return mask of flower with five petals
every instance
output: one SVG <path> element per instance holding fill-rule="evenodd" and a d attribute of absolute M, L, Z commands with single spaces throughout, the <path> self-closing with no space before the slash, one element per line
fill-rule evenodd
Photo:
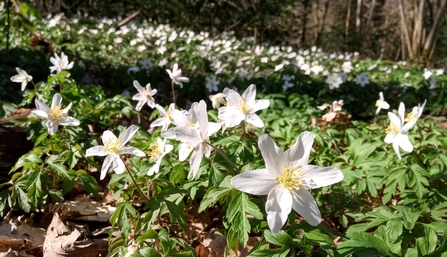
<path fill-rule="evenodd" d="M 175 63 L 172 70 L 166 69 L 166 70 L 170 77 L 173 82 L 178 85 L 182 88 L 183 86 L 182 82 L 189 82 L 189 78 L 185 77 L 182 77 L 182 70 L 180 69 L 178 69 L 178 65 L 179 64 Z"/>
<path fill-rule="evenodd" d="M 157 93 L 157 89 L 152 89 L 150 83 L 147 84 L 145 88 L 142 87 L 137 80 L 134 80 L 133 84 L 139 93 L 138 93 L 132 97 L 132 100 L 136 100 L 139 101 L 136 107 L 136 110 L 139 111 L 141 110 L 145 103 L 147 103 L 149 107 L 154 108 L 156 104 L 154 99 L 153 96 Z"/>
<path fill-rule="evenodd" d="M 314 198 L 308 190 L 328 186 L 341 181 L 344 177 L 340 169 L 333 167 L 321 167 L 308 164 L 309 157 L 314 138 L 314 136 L 311 132 L 305 131 L 298 138 L 295 144 L 285 152 L 276 146 L 275 142 L 267 135 L 260 136 L 258 143 L 259 148 L 264 159 L 266 168 L 244 172 L 244 173 L 237 175 L 231 179 L 231 185 L 237 189 L 244 192 L 255 195 L 268 195 L 266 206 L 267 219 L 269 227 L 273 233 L 277 233 L 285 223 L 292 208 L 306 220 L 310 224 L 314 226 L 318 225 L 321 221 L 321 214 Z"/>
<path fill-rule="evenodd" d="M 86 152 L 86 157 L 93 156 L 107 156 L 104 160 L 101 170 L 100 180 L 104 179 L 109 168 L 113 163 L 113 170 L 118 174 L 122 174 L 125 170 L 125 165 L 120 156 L 122 154 L 132 154 L 141 157 L 145 156 L 145 153 L 138 149 L 130 146 L 126 147 L 124 145 L 131 139 L 138 129 L 135 125 L 130 125 L 124 132 L 120 134 L 118 139 L 110 130 L 104 131 L 102 138 L 103 145 L 91 147 Z"/>
<path fill-rule="evenodd" d="M 21 90 L 24 91 L 26 87 L 26 86 L 33 78 L 31 75 L 27 74 L 27 72 L 17 67 L 16 68 L 17 73 L 18 71 L 18 75 L 15 75 L 10 78 L 12 82 L 21 83 Z"/>

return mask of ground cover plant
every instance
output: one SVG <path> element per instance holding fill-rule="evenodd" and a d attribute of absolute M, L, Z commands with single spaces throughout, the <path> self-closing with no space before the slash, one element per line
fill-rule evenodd
<path fill-rule="evenodd" d="M 216 38 L 150 22 L 129 24 L 116 29 L 116 20 L 106 19 L 98 21 L 81 16 L 69 21 L 58 15 L 36 23 L 37 31 L 52 42 L 55 52 L 46 56 L 36 50 L 25 55 L 1 49 L 6 65 L 1 66 L 3 74 L 2 126 L 8 128 L 24 127 L 32 148 L 8 168 L 9 177 L 0 186 L 0 211 L 5 220 L 14 213 L 51 213 L 50 205 L 72 199 L 76 188 L 83 187 L 83 193 L 97 200 L 116 207 L 109 218 L 110 232 L 107 251 L 109 256 L 218 256 L 223 255 L 274 256 L 447 256 L 447 195 L 446 186 L 447 160 L 445 75 L 443 69 L 424 69 L 400 63 L 358 59 L 355 53 L 327 54 L 316 48 L 300 50 L 282 46 L 257 45 L 249 39 L 238 39 L 228 34 Z M 13 45 L 27 50 L 28 40 L 20 29 L 11 29 Z M 207 236 L 224 239 L 225 244 L 221 251 L 200 241 Z M 7 119 L 21 107 L 33 108 L 29 116 L 18 119 Z M 43 253 L 54 254 L 54 249 L 44 244 Z M 42 56 L 33 62 L 26 62 L 34 56 Z"/>

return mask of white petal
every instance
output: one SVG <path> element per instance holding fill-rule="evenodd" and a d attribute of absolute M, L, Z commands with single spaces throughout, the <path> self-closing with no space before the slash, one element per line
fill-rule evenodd
<path fill-rule="evenodd" d="M 247 122 L 251 124 L 256 127 L 261 128 L 264 126 L 264 122 L 260 118 L 259 116 L 255 114 L 251 114 L 246 120 L 245 118 L 246 122 Z"/>
<path fill-rule="evenodd" d="M 301 167 L 302 178 L 304 183 L 303 185 L 305 189 L 312 189 L 319 188 L 331 185 L 339 182 L 343 180 L 344 176 L 341 170 L 335 167 L 322 167 L 311 165 L 306 165 Z"/>
<path fill-rule="evenodd" d="M 111 164 L 113 159 L 111 156 L 107 156 L 104 160 L 101 170 L 100 180 L 104 179 Z"/>
<path fill-rule="evenodd" d="M 139 93 L 135 94 L 132 98 L 132 100 L 140 101 L 144 100 L 145 102 L 147 98 L 146 95 L 145 95 L 141 93 Z"/>
<path fill-rule="evenodd" d="M 194 150 L 194 147 L 192 147 L 185 143 L 180 143 L 178 150 L 179 150 L 179 161 L 184 161 L 188 157 L 192 150 Z"/>
<path fill-rule="evenodd" d="M 396 136 L 390 133 L 388 133 L 385 138 L 384 141 L 385 143 L 389 144 L 393 142 L 395 137 Z"/>
<path fill-rule="evenodd" d="M 58 128 L 58 123 L 56 122 L 51 121 L 53 120 L 47 120 L 46 124 L 48 131 L 49 134 L 52 135 L 53 135 L 57 132 Z"/>
<path fill-rule="evenodd" d="M 194 179 L 200 167 L 201 162 L 203 158 L 203 150 L 202 143 L 195 148 L 193 153 L 189 161 L 190 165 L 190 171 L 188 175 L 189 180 L 190 179 Z"/>
<path fill-rule="evenodd" d="M 209 137 L 213 135 L 219 131 L 221 127 L 222 126 L 218 123 L 210 122 L 207 124 L 209 125 L 208 130 L 207 136 Z"/>
<path fill-rule="evenodd" d="M 21 91 L 24 91 L 25 90 L 28 83 L 27 79 L 26 81 L 25 79 L 21 84 Z"/>
<path fill-rule="evenodd" d="M 401 102 L 399 106 L 398 113 L 401 120 L 403 121 L 405 117 L 405 106 L 403 102 Z M 402 128 L 402 123 L 401 126 Z"/>
<path fill-rule="evenodd" d="M 251 112 L 257 112 L 259 110 L 265 109 L 269 107 L 270 103 L 270 101 L 268 100 L 258 100 L 254 101 L 254 104 L 251 109 Z"/>
<path fill-rule="evenodd" d="M 134 125 L 130 125 L 122 134 L 120 134 L 118 139 L 121 141 L 122 145 L 125 145 L 133 136 L 138 130 L 138 127 Z"/>
<path fill-rule="evenodd" d="M 140 94 L 145 95 L 146 93 L 145 89 L 143 88 L 137 80 L 134 80 L 133 83 L 133 85 L 137 90 Z"/>
<path fill-rule="evenodd" d="M 399 131 L 402 127 L 402 119 L 398 116 L 395 114 L 391 112 L 388 112 L 388 115 L 391 123 L 394 123 L 397 127 L 398 125 Z"/>
<path fill-rule="evenodd" d="M 48 114 L 48 113 L 50 110 L 50 108 L 44 103 L 36 99 L 35 102 L 36 108 L 39 110 L 43 111 Z"/>
<path fill-rule="evenodd" d="M 291 166 L 296 166 L 294 165 L 300 166 L 307 165 L 308 163 L 310 152 L 312 148 L 313 143 L 315 136 L 310 132 L 306 131 L 302 133 L 301 133 L 297 139 L 294 145 L 285 152 L 287 159 Z"/>
<path fill-rule="evenodd" d="M 246 193 L 257 195 L 267 195 L 272 189 L 278 185 L 278 181 L 273 177 L 271 175 L 266 169 L 259 169 L 250 171 L 237 175 L 231 179 L 231 185 L 237 189 Z"/>
<path fill-rule="evenodd" d="M 265 162 L 266 167 L 267 171 L 271 174 L 272 177 L 277 178 L 280 174 L 282 169 L 285 168 L 286 162 L 286 157 L 282 149 L 278 148 L 275 142 L 269 136 L 265 134 L 260 137 L 258 141 L 258 145 L 262 155 Z"/>
<path fill-rule="evenodd" d="M 291 193 L 289 190 L 285 189 L 278 185 L 271 190 L 268 195 L 268 199 L 265 206 L 267 215 L 267 219 L 270 230 L 274 233 L 278 233 L 282 227 L 285 223 L 290 212 L 292 208 L 292 202 L 293 202 Z"/>
<path fill-rule="evenodd" d="M 48 115 L 47 112 L 46 112 L 42 110 L 33 110 L 32 113 L 42 118 L 47 119 L 48 119 Z"/>
<path fill-rule="evenodd" d="M 119 152 L 119 154 L 130 154 L 135 155 L 141 157 L 146 156 L 146 154 L 142 151 L 137 148 L 133 147 L 123 147 Z"/>
<path fill-rule="evenodd" d="M 245 90 L 246 91 L 242 94 L 242 98 L 244 98 L 247 103 L 253 103 L 255 101 L 256 95 L 256 85 L 252 84 Z"/>
<path fill-rule="evenodd" d="M 61 94 L 57 93 L 53 95 L 52 101 L 51 108 L 53 108 L 57 106 L 61 106 L 62 98 Z"/>
<path fill-rule="evenodd" d="M 202 138 L 205 138 L 208 132 L 208 119 L 206 105 L 205 101 L 201 100 L 198 105 L 196 112 L 197 117 Z"/>
<path fill-rule="evenodd" d="M 152 176 L 154 174 L 159 172 L 159 168 L 161 163 L 161 158 L 159 158 L 156 162 L 149 170 L 147 174 L 147 175 Z"/>
<path fill-rule="evenodd" d="M 390 107 L 390 106 L 387 102 L 383 101 L 380 103 L 380 108 L 385 109 L 389 109 Z"/>
<path fill-rule="evenodd" d="M 125 165 L 124 163 L 119 156 L 114 156 L 113 163 L 113 167 L 114 171 L 118 174 L 120 174 L 124 173 L 125 169 Z"/>
<path fill-rule="evenodd" d="M 12 82 L 21 83 L 26 80 L 24 78 L 24 77 L 20 75 L 15 75 L 10 78 L 10 79 Z"/>
<path fill-rule="evenodd" d="M 198 129 L 190 127 L 177 127 L 179 128 L 174 128 L 176 139 L 182 142 L 194 147 L 196 146 L 203 141 L 200 135 L 200 133 Z M 162 132 L 162 136 L 166 138 L 163 134 Z"/>
<path fill-rule="evenodd" d="M 68 106 L 62 110 L 64 114 L 68 114 L 68 112 L 71 108 L 72 106 L 72 102 L 70 102 Z"/>
<path fill-rule="evenodd" d="M 87 149 L 85 157 L 93 156 L 106 156 L 107 154 L 104 150 L 104 146 L 94 146 L 88 149 Z"/>
<path fill-rule="evenodd" d="M 164 149 L 163 156 L 167 154 L 168 153 L 169 153 L 173 150 L 174 146 L 169 144 L 166 144 L 164 147 Z"/>
<path fill-rule="evenodd" d="M 102 139 L 103 145 L 105 145 L 110 141 L 115 141 L 117 138 L 116 137 L 111 131 L 107 130 L 103 132 Z"/>
<path fill-rule="evenodd" d="M 292 199 L 293 197 L 292 205 L 293 209 L 306 220 L 309 224 L 313 226 L 317 226 L 321 221 L 321 214 L 314 198 L 308 191 L 304 189 L 300 189 L 299 191 L 292 191 Z"/>
<path fill-rule="evenodd" d="M 66 126 L 76 126 L 80 125 L 80 121 L 72 117 L 68 116 L 66 117 L 59 122 L 59 124 Z"/>
<path fill-rule="evenodd" d="M 413 150 L 413 145 L 409 139 L 408 135 L 400 134 L 399 134 L 397 138 L 394 140 L 398 141 L 399 145 L 404 151 L 408 152 L 412 152 Z"/>
<path fill-rule="evenodd" d="M 398 140 L 394 140 L 392 146 L 393 144 L 393 149 L 395 150 L 396 154 L 401 161 L 401 156 L 399 148 L 399 144 Z"/>

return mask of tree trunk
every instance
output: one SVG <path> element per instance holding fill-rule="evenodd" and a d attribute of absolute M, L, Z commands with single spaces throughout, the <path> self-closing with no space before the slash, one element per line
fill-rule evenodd
<path fill-rule="evenodd" d="M 351 11 L 352 0 L 348 0 L 348 5 L 346 18 L 345 25 L 345 37 L 347 38 L 349 34 L 349 27 L 350 23 Z"/>
<path fill-rule="evenodd" d="M 361 27 L 361 14 L 362 0 L 357 0 L 357 4 L 356 17 L 356 34 L 358 39 L 360 39 Z"/>
<path fill-rule="evenodd" d="M 424 0 L 420 0 L 419 6 L 418 8 L 415 4 L 415 21 L 412 40 L 413 40 L 412 50 L 412 54 L 415 58 L 416 57 L 420 56 L 421 45 L 423 44 L 423 23 L 425 11 L 425 5 L 426 1 Z"/>
<path fill-rule="evenodd" d="M 401 20 L 401 25 L 404 36 L 404 37 L 406 44 L 407 51 L 409 54 L 409 58 L 411 59 L 413 58 L 412 53 L 411 41 L 410 40 L 408 29 L 406 22 L 406 18 L 405 14 L 404 7 L 405 6 L 403 2 L 405 0 L 399 0 L 399 5 Z M 406 52 L 405 51 L 404 52 L 402 48 L 402 53 Z"/>
<path fill-rule="evenodd" d="M 422 52 L 422 56 L 425 60 L 429 60 L 430 54 L 430 53 L 435 46 L 435 42 L 439 32 L 439 28 L 442 22 L 441 18 L 444 13 L 445 7 L 446 9 L 447 0 L 441 0 L 441 5 L 438 10 L 436 14 L 436 16 L 426 40 Z"/>
<path fill-rule="evenodd" d="M 369 11 L 368 19 L 367 22 L 366 27 L 370 28 L 369 27 L 371 26 L 372 18 L 374 13 L 374 9 L 376 4 L 376 0 L 372 0 L 371 5 Z"/>

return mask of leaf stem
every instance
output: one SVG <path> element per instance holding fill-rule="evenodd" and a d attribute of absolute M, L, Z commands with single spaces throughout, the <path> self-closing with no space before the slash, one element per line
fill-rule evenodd
<path fill-rule="evenodd" d="M 237 170 L 239 174 L 240 173 L 239 169 L 236 166 L 229 158 L 225 153 L 215 146 L 210 143 L 206 142 L 204 142 L 213 148 L 225 159 L 226 159 L 227 162 L 233 167 L 236 172 Z"/>
<path fill-rule="evenodd" d="M 147 201 L 149 201 L 148 197 L 142 192 L 135 179 L 130 171 L 125 164 L 125 167 L 134 184 L 135 184 L 135 186 L 139 192 L 146 200 Z"/>
<path fill-rule="evenodd" d="M 415 151 L 412 152 L 413 154 L 421 165 L 427 170 L 427 167 L 422 160 L 419 154 Z"/>
<path fill-rule="evenodd" d="M 55 154 L 53 142 L 53 137 L 54 136 L 50 135 L 50 142 L 53 156 Z M 56 188 L 56 175 L 53 171 L 52 186 L 54 188 Z"/>

